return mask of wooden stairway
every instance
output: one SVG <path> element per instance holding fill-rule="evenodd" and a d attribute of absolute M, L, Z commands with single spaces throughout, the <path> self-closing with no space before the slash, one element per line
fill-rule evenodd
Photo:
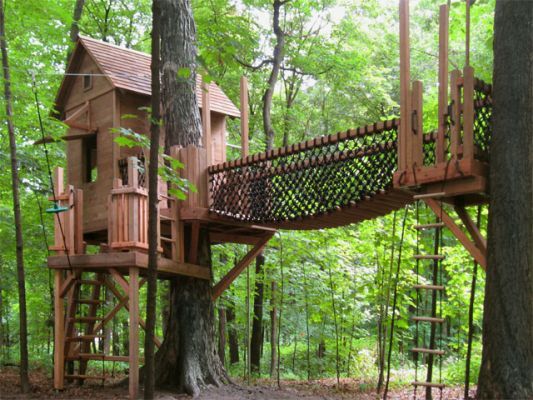
<path fill-rule="evenodd" d="M 412 383 L 416 392 L 417 387 L 426 387 L 426 398 L 431 399 L 431 391 L 433 387 L 442 390 L 445 386 L 442 382 L 437 383 L 433 381 L 433 368 L 435 355 L 441 357 L 445 354 L 444 350 L 437 348 L 436 331 L 437 325 L 441 325 L 446 321 L 437 314 L 437 300 L 442 298 L 445 288 L 439 278 L 439 274 L 441 267 L 441 261 L 445 259 L 445 256 L 439 254 L 440 246 L 441 230 L 446 225 L 439 220 L 434 223 L 415 225 L 414 229 L 418 231 L 417 236 L 418 238 L 423 231 L 432 231 L 434 234 L 434 245 L 433 254 L 417 254 L 413 256 L 417 265 L 417 274 L 418 272 L 418 263 L 431 261 L 433 265 L 432 270 L 431 284 L 416 284 L 412 287 L 416 290 L 417 300 L 417 305 L 421 295 L 430 296 L 431 300 L 431 308 L 429 311 L 430 315 L 419 315 L 419 310 L 417 306 L 417 315 L 412 318 L 416 325 L 417 338 L 416 339 L 418 344 L 419 324 L 429 324 L 430 332 L 429 347 L 418 347 L 418 345 L 411 349 L 416 358 L 420 354 L 427 356 L 427 375 L 425 381 L 421 381 L 416 378 Z M 424 195 L 425 199 L 429 195 Z"/>
<path fill-rule="evenodd" d="M 104 324 L 108 318 L 104 316 L 105 308 L 105 292 L 102 288 L 105 284 L 105 276 L 102 274 L 73 272 L 72 286 L 68 294 L 65 323 L 65 335 L 64 352 L 66 365 L 64 377 L 69 383 L 75 380 L 80 384 L 87 380 L 99 380 L 104 384 L 105 374 L 104 361 L 115 361 L 128 362 L 128 356 L 109 356 L 102 352 L 105 347 Z M 92 360 L 102 362 L 102 373 L 97 375 L 88 373 L 88 362 Z M 88 278 L 83 275 L 94 275 Z"/>

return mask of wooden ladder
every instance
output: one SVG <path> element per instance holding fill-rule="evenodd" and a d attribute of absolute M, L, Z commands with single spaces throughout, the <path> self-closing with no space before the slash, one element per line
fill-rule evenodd
<path fill-rule="evenodd" d="M 100 331 L 103 330 L 103 317 L 98 315 L 104 302 L 100 300 L 101 288 L 104 283 L 103 274 L 98 274 L 94 277 L 88 278 L 83 277 L 83 272 L 78 272 L 67 300 L 67 313 L 65 321 L 65 360 L 67 364 L 64 375 L 65 379 L 69 381 L 76 380 L 81 384 L 87 379 L 105 381 L 105 374 L 97 375 L 87 375 L 88 360 L 106 360 L 106 355 L 97 352 L 97 341 L 106 340 Z M 78 362 L 77 374 L 74 371 L 74 362 Z M 87 292 L 91 293 L 89 297 L 85 297 Z M 119 361 L 127 361 L 127 356 L 124 360 Z"/>
<path fill-rule="evenodd" d="M 420 298 L 421 292 L 431 296 L 431 311 L 429 316 L 419 316 L 417 307 L 417 315 L 411 319 L 416 323 L 418 333 L 419 324 L 430 324 L 430 342 L 428 348 L 415 346 L 411 350 L 417 358 L 419 354 L 427 354 L 428 366 L 427 376 L 425 381 L 420 381 L 416 379 L 412 383 L 416 392 L 417 387 L 426 387 L 426 398 L 428 398 L 428 391 L 430 392 L 432 388 L 436 388 L 440 390 L 444 389 L 445 384 L 433 382 L 433 364 L 435 356 L 444 356 L 445 351 L 437 348 L 436 331 L 436 326 L 444 323 L 445 319 L 437 315 L 437 297 L 443 295 L 445 288 L 439 280 L 439 271 L 441 267 L 441 262 L 446 256 L 439 254 L 440 250 L 439 238 L 442 233 L 441 230 L 445 227 L 444 223 L 439 220 L 434 223 L 415 225 L 414 229 L 420 232 L 427 231 L 433 231 L 435 236 L 435 241 L 433 254 L 415 254 L 414 258 L 416 262 L 432 261 L 433 265 L 432 281 L 431 284 L 416 284 L 412 287 L 416 290 L 417 298 Z M 419 196 L 415 196 L 415 199 L 435 198 L 442 197 L 440 192 L 435 194 L 427 194 Z"/>

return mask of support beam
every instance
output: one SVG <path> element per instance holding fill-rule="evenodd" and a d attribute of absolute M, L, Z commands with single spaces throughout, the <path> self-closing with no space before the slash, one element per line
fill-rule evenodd
<path fill-rule="evenodd" d="M 448 103 L 448 49 L 449 27 L 449 13 L 448 4 L 440 5 L 439 24 L 439 67 L 438 76 L 439 82 L 438 101 L 438 129 L 436 145 L 436 164 L 441 163 L 445 161 L 445 151 L 446 147 L 445 143 L 446 125 L 446 118 Z"/>
<path fill-rule="evenodd" d="M 234 267 L 213 287 L 212 292 L 212 297 L 215 301 L 229 286 L 263 249 L 274 234 L 268 234 L 257 243 L 243 258 L 238 264 Z"/>
<path fill-rule="evenodd" d="M 482 235 L 478 228 L 474 222 L 471 218 L 464 206 L 455 206 L 454 208 L 456 212 L 470 234 L 473 240 L 476 245 L 482 252 L 486 258 L 487 252 L 487 244 L 486 240 Z"/>
<path fill-rule="evenodd" d="M 487 263 L 485 255 L 482 252 L 467 236 L 454 221 L 444 210 L 440 204 L 435 200 L 431 198 L 425 199 L 424 200 L 429 207 L 430 207 L 437 217 L 441 218 L 447 227 L 462 244 L 475 260 L 485 271 Z"/>
<path fill-rule="evenodd" d="M 54 274 L 54 389 L 61 390 L 64 388 L 64 346 L 65 342 L 64 327 L 64 310 L 63 299 L 60 295 L 61 288 L 63 284 L 63 272 L 57 269 Z"/>
<path fill-rule="evenodd" d="M 202 79 L 202 122 L 204 146 L 206 148 L 207 160 L 207 164 L 208 166 L 212 165 L 213 161 L 213 147 L 211 125 L 211 113 L 210 98 L 209 85 Z"/>
<path fill-rule="evenodd" d="M 135 268 L 130 268 L 129 274 L 130 278 L 129 285 L 129 398 L 133 400 L 137 399 L 139 391 L 139 269 L 134 267 Z"/>
<path fill-rule="evenodd" d="M 398 170 L 403 171 L 409 167 L 408 162 L 411 158 L 411 148 L 409 145 L 409 139 L 412 133 L 411 120 L 411 107 L 412 103 L 411 98 L 410 75 L 410 59 L 409 36 L 409 0 L 400 0 L 400 6 L 399 10 L 400 18 L 400 129 L 398 137 Z"/>

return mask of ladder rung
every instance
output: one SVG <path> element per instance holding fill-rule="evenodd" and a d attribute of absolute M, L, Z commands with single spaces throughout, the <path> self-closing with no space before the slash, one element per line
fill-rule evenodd
<path fill-rule="evenodd" d="M 72 356 L 66 357 L 67 360 L 97 360 L 110 361 L 125 362 L 129 362 L 129 357 L 127 356 L 114 356 L 102 354 L 88 353 L 79 353 L 79 354 Z"/>
<path fill-rule="evenodd" d="M 445 192 L 437 192 L 435 193 L 428 193 L 415 195 L 414 194 L 413 199 L 417 200 L 421 199 L 434 198 L 440 198 L 445 196 Z"/>
<path fill-rule="evenodd" d="M 99 321 L 104 319 L 101 317 L 73 317 L 68 319 L 72 320 L 70 321 L 77 322 L 94 322 Z"/>
<path fill-rule="evenodd" d="M 160 236 L 160 238 L 162 241 L 169 242 L 175 242 L 175 240 L 174 239 L 162 236 Z"/>
<path fill-rule="evenodd" d="M 416 259 L 425 259 L 438 260 L 442 260 L 446 257 L 444 255 L 440 255 L 436 254 L 432 255 L 433 254 L 428 254 L 426 255 L 414 255 L 413 257 Z"/>
<path fill-rule="evenodd" d="M 99 286 L 103 283 L 97 280 L 79 280 L 78 279 L 77 284 L 82 285 L 95 285 Z"/>
<path fill-rule="evenodd" d="M 96 339 L 97 338 L 101 339 L 104 337 L 100 335 L 79 335 L 81 336 L 68 337 L 67 336 L 66 341 L 72 342 L 81 341 L 91 341 Z"/>
<path fill-rule="evenodd" d="M 446 320 L 442 318 L 428 317 L 422 317 L 418 316 L 420 317 L 412 317 L 413 321 L 424 322 L 438 323 L 442 323 Z"/>
<path fill-rule="evenodd" d="M 91 379 L 101 380 L 105 380 L 105 376 L 89 375 L 64 375 L 65 379 L 80 379 L 84 380 Z"/>
<path fill-rule="evenodd" d="M 442 350 L 435 349 L 419 348 L 414 348 L 410 351 L 417 353 L 424 353 L 438 355 L 444 355 L 446 351 Z"/>
<path fill-rule="evenodd" d="M 100 300 L 94 299 L 75 299 L 75 302 L 81 304 L 100 304 L 101 302 Z"/>
<path fill-rule="evenodd" d="M 170 221 L 175 221 L 175 218 L 169 216 L 162 213 L 160 214 L 160 218 L 161 220 Z"/>
<path fill-rule="evenodd" d="M 412 286 L 416 289 L 420 289 L 433 290 L 444 290 L 445 288 L 444 286 L 438 285 L 425 285 L 419 284 Z"/>
<path fill-rule="evenodd" d="M 433 387 L 437 388 L 442 389 L 447 386 L 444 384 L 428 382 L 424 382 L 416 381 L 411 383 L 414 386 Z"/>
<path fill-rule="evenodd" d="M 439 223 L 435 223 L 416 225 L 415 224 L 414 229 L 418 230 L 433 229 L 439 229 L 445 227 L 445 224 L 441 222 Z"/>

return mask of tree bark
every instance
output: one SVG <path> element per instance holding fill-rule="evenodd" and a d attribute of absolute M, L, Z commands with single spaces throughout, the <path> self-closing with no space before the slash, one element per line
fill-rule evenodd
<path fill-rule="evenodd" d="M 201 122 L 196 93 L 196 58 L 197 54 L 196 41 L 196 29 L 189 0 L 161 0 L 161 58 L 163 121 L 166 128 L 166 146 L 179 145 L 185 147 L 190 144 L 199 146 L 201 138 Z"/>
<path fill-rule="evenodd" d="M 171 281 L 171 307 L 168 332 L 161 347 L 156 355 L 156 386 L 171 387 L 195 396 L 207 385 L 218 385 L 230 381 L 217 354 L 214 325 L 214 308 L 212 299 L 210 281 L 180 276 Z M 167 146 L 178 145 L 200 145 L 201 133 L 200 117 L 196 95 L 196 29 L 189 0 L 161 0 L 160 9 L 162 88 L 163 121 L 165 126 Z M 211 264 L 208 231 L 201 227 L 198 243 L 198 264 L 210 268 Z"/>
<path fill-rule="evenodd" d="M 76 43 L 79 33 L 79 25 L 78 25 L 82 15 L 85 2 L 85 0 L 76 0 L 73 16 L 72 24 L 71 24 L 69 36 L 72 43 Z M 71 48 L 67 53 L 67 64 L 70 59 L 72 52 Z"/>
<path fill-rule="evenodd" d="M 10 151 L 13 206 L 15 231 L 17 275 L 19 304 L 20 370 L 21 389 L 23 393 L 29 393 L 30 387 L 28 371 L 27 319 L 25 279 L 23 251 L 22 220 L 19 193 L 19 178 L 18 171 L 17 150 L 13 117 L 11 83 L 6 37 L 4 7 L 3 0 L 0 0 L 0 44 L 2 56 L 2 61 L 4 84 L 5 107 Z"/>
<path fill-rule="evenodd" d="M 477 395 L 479 399 L 499 398 L 514 399 L 533 398 L 533 264 L 533 156 L 533 1 L 502 1 L 496 1 L 494 40 L 494 83 L 493 134 L 491 144 L 490 186 L 491 190 L 488 233 L 488 262 L 486 278 L 483 329 L 483 354 Z"/>
<path fill-rule="evenodd" d="M 274 137 L 275 133 L 272 124 L 271 118 L 272 100 L 275 88 L 284 56 L 285 34 L 280 26 L 280 10 L 284 2 L 279 0 L 274 0 L 273 5 L 273 28 L 276 38 L 276 42 L 273 53 L 272 67 L 267 84 L 267 88 L 263 96 L 263 127 L 266 137 L 266 151 L 272 150 L 274 145 Z"/>
<path fill-rule="evenodd" d="M 264 286 L 264 268 L 265 258 L 262 253 L 257 256 L 256 261 L 255 287 L 254 296 L 253 318 L 252 325 L 251 343 L 250 356 L 251 372 L 256 373 L 260 373 L 260 368 L 261 350 L 263 339 L 263 308 Z"/>
<path fill-rule="evenodd" d="M 155 365 L 154 361 L 155 347 L 154 339 L 156 319 L 157 289 L 158 235 L 159 220 L 158 215 L 158 179 L 160 124 L 160 24 L 159 20 L 160 10 L 159 0 L 153 0 L 152 5 L 151 62 L 151 92 L 150 147 L 150 160 L 148 172 L 149 176 L 148 183 L 148 246 L 147 295 L 146 312 L 144 382 L 144 398 L 148 400 L 153 399 L 155 386 Z"/>

